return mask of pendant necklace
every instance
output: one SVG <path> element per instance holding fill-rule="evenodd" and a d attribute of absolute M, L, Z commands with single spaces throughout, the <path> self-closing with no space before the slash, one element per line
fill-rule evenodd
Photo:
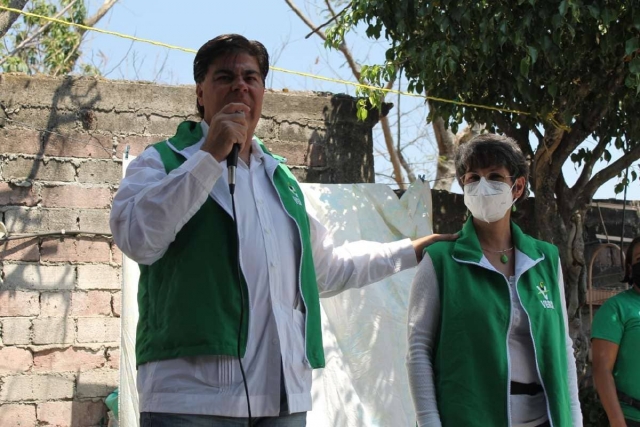
<path fill-rule="evenodd" d="M 509 260 L 509 258 L 507 254 L 506 253 L 514 249 L 513 245 L 512 247 L 503 250 L 497 251 L 490 250 L 486 249 L 483 248 L 483 251 L 501 254 L 500 256 L 500 260 L 503 264 L 507 264 Z"/>

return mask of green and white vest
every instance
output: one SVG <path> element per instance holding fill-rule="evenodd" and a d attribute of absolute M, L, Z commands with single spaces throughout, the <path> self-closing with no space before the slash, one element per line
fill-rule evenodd
<path fill-rule="evenodd" d="M 510 362 L 508 354 L 508 336 L 511 325 L 511 292 L 509 284 L 502 274 L 480 264 L 483 254 L 471 218 L 466 222 L 457 241 L 435 243 L 426 249 L 432 261 L 437 275 L 440 294 L 441 314 L 433 361 L 438 408 L 443 427 L 449 427 L 501 427 L 510 425 Z M 549 416 L 553 427 L 572 427 L 572 419 L 565 336 L 565 324 L 558 281 L 558 252 L 556 247 L 524 234 L 513 222 L 511 227 L 514 244 L 518 251 L 516 267 L 516 288 L 521 302 L 529 318 L 537 367 L 547 399 Z"/>
<path fill-rule="evenodd" d="M 137 365 L 158 360 L 200 355 L 223 355 L 236 356 L 241 303 L 239 284 L 244 288 L 244 296 L 249 295 L 244 275 L 237 276 L 237 245 L 232 217 L 209 196 L 200 209 L 180 230 L 162 258 L 150 265 L 141 265 L 138 294 L 139 318 L 137 328 L 136 351 Z M 319 297 L 310 238 L 310 226 L 301 190 L 295 178 L 286 166 L 279 164 L 274 172 L 272 180 L 285 210 L 295 222 L 299 231 L 301 243 L 299 287 L 306 311 L 305 321 L 306 356 L 311 368 L 324 368 L 324 357 L 321 326 Z M 201 124 L 188 121 L 179 124 L 176 135 L 169 139 L 171 146 L 165 140 L 149 147 L 159 152 L 167 174 L 185 162 L 185 157 L 173 149 L 180 151 L 199 142 L 203 137 Z M 249 321 L 249 298 L 245 297 L 240 341 L 241 357 L 245 355 Z M 266 154 L 281 160 L 272 155 L 260 144 Z"/>

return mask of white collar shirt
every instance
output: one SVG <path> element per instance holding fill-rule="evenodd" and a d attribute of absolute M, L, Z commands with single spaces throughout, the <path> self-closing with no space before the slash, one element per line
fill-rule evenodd
<path fill-rule="evenodd" d="M 311 410 L 311 371 L 304 354 L 304 314 L 298 291 L 298 266 L 300 254 L 300 239 L 296 224 L 284 210 L 271 178 L 279 162 L 264 153 L 254 137 L 249 165 L 238 159 L 235 198 L 240 241 L 240 264 L 249 289 L 250 319 L 247 349 L 243 360 L 254 417 L 277 416 L 280 411 L 280 379 L 283 375 L 289 412 L 301 412 Z M 110 223 L 116 243 L 132 260 L 142 264 L 150 264 L 160 259 L 181 228 L 198 210 L 209 195 L 231 215 L 231 199 L 228 188 L 226 161 L 218 162 L 209 154 L 201 150 L 204 138 L 196 144 L 179 152 L 187 159 L 181 166 L 167 175 L 157 150 L 149 149 L 131 163 L 114 199 Z M 147 363 L 138 368 L 137 383 L 141 412 L 157 412 L 247 417 L 244 387 L 237 357 L 227 356 L 195 356 Z M 310 214 L 312 246 L 320 294 L 331 295 L 348 288 L 360 287 L 416 265 L 415 253 L 409 239 L 391 243 L 357 242 L 335 247 L 328 231 Z M 204 136 L 208 131 L 207 123 L 201 122 Z"/>

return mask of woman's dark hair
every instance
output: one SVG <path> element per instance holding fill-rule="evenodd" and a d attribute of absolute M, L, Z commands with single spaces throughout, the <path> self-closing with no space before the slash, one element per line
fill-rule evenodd
<path fill-rule="evenodd" d="M 623 281 L 621 282 L 632 283 L 631 276 L 631 267 L 633 262 L 632 258 L 634 250 L 636 245 L 640 244 L 640 236 L 634 238 L 627 249 L 625 261 L 625 275 Z M 640 283 L 636 283 L 636 285 L 640 286 Z"/>
<path fill-rule="evenodd" d="M 264 84 L 269 70 L 269 55 L 264 45 L 258 41 L 245 39 L 245 37 L 237 34 L 224 34 L 206 42 L 198 51 L 194 60 L 193 69 L 195 82 L 200 83 L 204 80 L 211 64 L 218 58 L 230 54 L 247 54 L 257 59 L 262 78 Z M 196 102 L 198 113 L 202 119 L 204 116 L 204 108 Z"/>
<path fill-rule="evenodd" d="M 460 145 L 457 150 L 455 160 L 456 177 L 462 187 L 461 179 L 463 175 L 471 169 L 478 169 L 496 166 L 504 166 L 508 171 L 513 180 L 521 177 L 525 177 L 525 188 L 522 195 L 518 201 L 522 201 L 528 197 L 529 191 L 527 187 L 529 175 L 529 167 L 526 158 L 517 144 L 513 139 L 502 135 L 487 133 L 475 137 L 468 142 Z"/>

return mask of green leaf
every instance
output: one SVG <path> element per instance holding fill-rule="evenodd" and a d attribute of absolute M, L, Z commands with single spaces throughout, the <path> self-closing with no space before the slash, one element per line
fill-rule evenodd
<path fill-rule="evenodd" d="M 625 44 L 625 53 L 626 55 L 630 55 L 640 48 L 640 38 L 637 36 L 627 40 Z"/>
<path fill-rule="evenodd" d="M 606 162 L 610 162 L 611 158 L 611 155 L 609 151 L 607 150 L 605 150 L 603 154 L 604 159 Z"/>
<path fill-rule="evenodd" d="M 609 8 L 605 8 L 602 12 L 601 16 L 603 23 L 605 27 L 609 26 L 609 24 L 617 19 L 617 17 L 615 11 Z"/>
<path fill-rule="evenodd" d="M 558 29 L 559 27 L 563 25 L 564 21 L 563 15 L 555 14 L 552 18 L 551 22 L 554 29 Z"/>
<path fill-rule="evenodd" d="M 558 85 L 555 83 L 550 83 L 547 88 L 549 94 L 554 98 L 556 97 L 558 90 Z"/>
<path fill-rule="evenodd" d="M 530 65 L 530 58 L 527 56 L 520 61 L 520 73 L 523 77 L 528 78 L 529 71 Z"/>
<path fill-rule="evenodd" d="M 538 53 L 537 49 L 531 46 L 527 46 L 528 51 L 531 59 L 531 64 L 533 65 L 537 61 Z"/>
<path fill-rule="evenodd" d="M 567 0 L 562 0 L 560 3 L 560 4 L 558 9 L 561 16 L 563 16 L 565 15 L 568 8 L 568 4 Z"/>
<path fill-rule="evenodd" d="M 629 69 L 630 73 L 635 74 L 640 74 L 640 56 L 636 56 L 634 59 L 629 62 Z"/>
<path fill-rule="evenodd" d="M 614 188 L 614 192 L 617 194 L 619 194 L 623 192 L 625 187 L 626 186 L 622 183 L 618 183 Z"/>

